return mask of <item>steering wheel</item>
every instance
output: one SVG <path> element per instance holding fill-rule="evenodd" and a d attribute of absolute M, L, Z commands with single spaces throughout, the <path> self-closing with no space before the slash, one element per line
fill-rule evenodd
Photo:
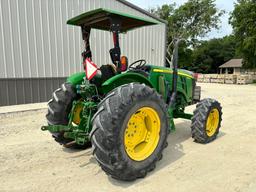
<path fill-rule="evenodd" d="M 129 69 L 139 69 L 145 66 L 146 64 L 146 60 L 142 59 L 140 60 L 138 60 L 132 63 L 129 67 Z"/>

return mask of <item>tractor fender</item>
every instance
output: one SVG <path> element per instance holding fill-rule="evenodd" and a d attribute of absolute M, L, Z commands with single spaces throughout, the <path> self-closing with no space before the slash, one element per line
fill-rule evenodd
<path fill-rule="evenodd" d="M 109 79 L 103 83 L 101 88 L 102 92 L 107 93 L 112 90 L 122 85 L 131 83 L 135 82 L 139 83 L 143 83 L 148 86 L 152 88 L 153 88 L 153 86 L 149 80 L 147 78 L 140 74 L 136 73 L 128 72 L 129 73 L 125 73 L 117 75 Z"/>
<path fill-rule="evenodd" d="M 67 78 L 67 82 L 71 83 L 73 86 L 80 84 L 81 84 L 85 76 L 85 72 L 80 72 L 78 73 L 72 74 L 71 76 Z"/>

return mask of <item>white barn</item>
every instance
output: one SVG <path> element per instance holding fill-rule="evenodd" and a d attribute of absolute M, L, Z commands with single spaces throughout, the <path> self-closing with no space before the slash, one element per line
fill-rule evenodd
<path fill-rule="evenodd" d="M 166 22 L 154 16 L 142 9 L 124 0 L 21 0 L 1 0 L 0 3 L 0 100 L 0 106 L 18 104 L 38 102 L 45 102 L 51 97 L 51 93 L 71 74 L 82 71 L 81 58 L 81 54 L 83 47 L 80 28 L 66 25 L 66 21 L 71 18 L 84 12 L 102 7 L 115 10 L 150 19 L 156 20 L 160 23 L 154 26 L 150 26 L 135 30 L 120 36 L 120 43 L 122 55 L 126 55 L 129 59 L 130 63 L 139 59 L 144 59 L 151 64 L 163 66 L 165 61 L 166 43 Z M 112 37 L 110 33 L 106 32 L 93 30 L 91 36 L 91 47 L 93 54 L 93 61 L 99 65 L 110 63 L 111 61 L 108 51 L 113 47 Z"/>

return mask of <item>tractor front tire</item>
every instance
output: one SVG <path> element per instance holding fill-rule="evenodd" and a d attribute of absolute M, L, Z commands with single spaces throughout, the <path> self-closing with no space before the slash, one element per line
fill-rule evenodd
<path fill-rule="evenodd" d="M 71 112 L 73 101 L 79 99 L 79 97 L 76 93 L 76 91 L 72 84 L 68 83 L 63 83 L 60 88 L 54 91 L 52 95 L 52 99 L 48 102 L 48 112 L 46 116 L 49 125 L 68 125 L 69 119 L 69 113 Z M 66 146 L 66 144 L 72 142 L 72 140 L 70 139 L 64 138 L 64 132 L 56 132 L 58 133 L 51 132 L 52 135 L 56 142 L 64 146 L 64 147 L 81 149 L 89 147 L 91 145 L 87 142 L 84 146 L 76 144 Z"/>
<path fill-rule="evenodd" d="M 194 110 L 194 114 L 192 118 L 192 126 L 191 124 L 192 137 L 195 141 L 196 142 L 204 144 L 211 142 L 216 139 L 217 136 L 219 132 L 220 126 L 221 128 L 222 114 L 222 108 L 219 102 L 213 99 L 204 99 L 201 101 L 196 105 L 196 109 Z"/>
<path fill-rule="evenodd" d="M 160 95 L 154 90 L 143 84 L 132 83 L 120 86 L 109 93 L 98 106 L 98 111 L 94 116 L 92 121 L 93 127 L 90 136 L 93 148 L 93 153 L 97 161 L 101 167 L 107 174 L 116 179 L 126 181 L 131 181 L 136 179 L 145 177 L 148 172 L 154 170 L 156 162 L 162 158 L 162 151 L 167 145 L 167 138 L 169 131 L 169 122 L 166 104 Z"/>

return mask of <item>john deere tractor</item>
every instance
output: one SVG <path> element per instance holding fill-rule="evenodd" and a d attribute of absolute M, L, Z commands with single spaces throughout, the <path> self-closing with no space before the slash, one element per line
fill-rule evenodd
<path fill-rule="evenodd" d="M 154 21 L 106 9 L 97 9 L 80 15 L 68 21 L 67 24 L 81 26 L 82 34 L 85 45 L 85 49 L 82 55 L 85 71 L 70 76 L 62 86 L 54 92 L 52 98 L 48 104 L 48 112 L 46 116 L 49 125 L 41 127 L 43 131 L 48 130 L 57 142 L 66 147 L 79 147 L 83 148 L 92 145 L 93 155 L 103 170 L 109 175 L 116 179 L 129 181 L 144 177 L 155 168 L 156 162 L 162 158 L 162 153 L 167 144 L 168 134 L 175 129 L 174 118 L 181 118 L 192 120 L 191 130 L 192 136 L 196 142 L 205 144 L 214 140 L 218 136 L 222 118 L 222 109 L 220 103 L 213 99 L 206 99 L 200 100 L 201 90 L 196 84 L 194 73 L 177 68 L 179 39 L 174 41 L 174 50 L 171 68 L 167 67 L 150 65 L 143 59 L 134 62 L 129 65 L 127 57 L 121 55 L 119 43 L 119 35 L 136 28 L 158 24 Z M 89 42 L 91 29 L 97 29 L 109 31 L 113 34 L 113 41 L 114 47 L 109 50 L 112 64 L 101 63 L 99 68 L 94 64 Z M 185 107 L 197 103 L 194 114 L 185 114 Z"/>

